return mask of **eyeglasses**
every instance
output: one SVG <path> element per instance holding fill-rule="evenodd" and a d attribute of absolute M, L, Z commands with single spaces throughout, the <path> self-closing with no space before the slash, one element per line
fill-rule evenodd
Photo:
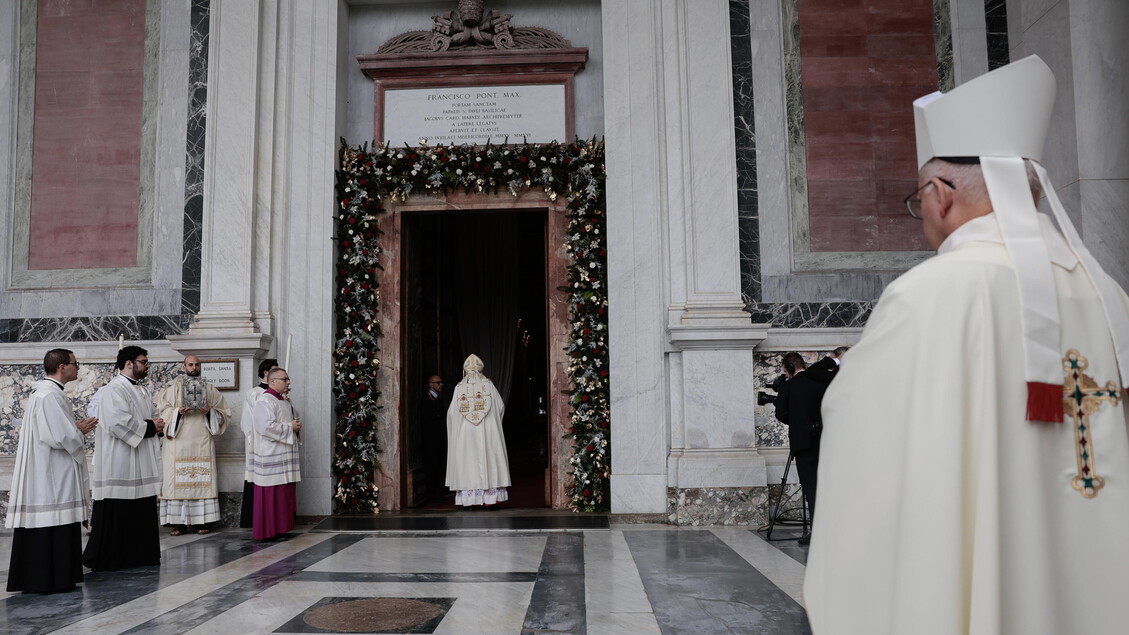
<path fill-rule="evenodd" d="M 132 360 L 134 364 L 139 364 L 148 366 L 149 364 L 150 366 L 150 361 L 147 359 L 141 360 L 143 359 L 135 359 L 137 360 Z"/>
<path fill-rule="evenodd" d="M 65 362 L 60 364 L 61 366 L 72 365 L 76 367 L 80 367 L 80 363 L 76 361 L 72 362 Z"/>
<path fill-rule="evenodd" d="M 268 380 L 271 381 L 280 381 L 289 382 L 291 381 L 289 377 L 275 377 L 275 378 Z"/>
<path fill-rule="evenodd" d="M 904 203 L 911 216 L 916 219 L 921 219 L 922 202 L 919 193 L 931 185 L 933 185 L 933 178 L 928 181 L 904 199 Z M 955 184 L 951 181 L 942 177 L 934 177 L 954 191 L 957 190 Z"/>

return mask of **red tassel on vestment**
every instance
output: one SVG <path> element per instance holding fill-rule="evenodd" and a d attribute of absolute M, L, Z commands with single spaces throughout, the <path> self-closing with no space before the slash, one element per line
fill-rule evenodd
<path fill-rule="evenodd" d="M 1043 422 L 1062 423 L 1064 419 L 1063 394 L 1063 385 L 1037 382 L 1027 382 L 1027 403 L 1026 420 L 1032 422 L 1036 421 Z"/>

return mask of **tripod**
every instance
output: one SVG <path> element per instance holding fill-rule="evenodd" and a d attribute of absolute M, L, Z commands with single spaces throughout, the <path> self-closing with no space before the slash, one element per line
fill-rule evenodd
<path fill-rule="evenodd" d="M 785 496 L 788 476 L 794 459 L 794 453 L 790 452 L 780 484 L 780 489 L 770 504 L 771 510 L 768 519 L 768 524 L 757 530 L 766 532 L 765 541 L 777 541 L 797 539 L 799 537 L 775 538 L 771 537 L 776 524 L 794 526 L 798 524 L 802 526 L 801 536 L 809 531 L 809 518 L 807 512 L 806 495 L 800 487 L 800 520 L 795 519 L 795 507 L 786 508 L 782 512 L 781 507 L 787 503 L 792 503 L 796 497 L 796 492 Z"/>

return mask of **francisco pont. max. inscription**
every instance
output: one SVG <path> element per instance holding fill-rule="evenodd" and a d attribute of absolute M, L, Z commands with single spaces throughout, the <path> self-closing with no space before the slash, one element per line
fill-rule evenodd
<path fill-rule="evenodd" d="M 492 86 L 468 88 L 436 88 L 389 90 L 385 96 L 385 140 L 394 145 L 416 145 L 422 138 L 431 144 L 471 144 L 498 143 L 545 142 L 565 139 L 564 87 L 560 85 L 525 85 L 521 86 Z"/>

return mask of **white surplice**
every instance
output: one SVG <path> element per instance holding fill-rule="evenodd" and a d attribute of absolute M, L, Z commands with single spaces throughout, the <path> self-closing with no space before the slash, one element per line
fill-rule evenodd
<path fill-rule="evenodd" d="M 508 494 L 503 489 L 511 485 L 508 461 L 502 423 L 504 404 L 491 381 L 478 373 L 473 373 L 474 377 L 463 379 L 455 389 L 447 414 L 448 454 L 446 476 L 446 484 L 450 490 L 458 492 L 456 503 L 460 505 L 491 504 L 507 500 Z"/>
<path fill-rule="evenodd" d="M 1129 622 L 1129 603 L 1122 597 L 1129 586 L 1129 439 L 1116 362 L 1101 305 L 1083 269 L 1047 219 L 1043 218 L 1061 311 L 1064 372 L 1068 403 L 1064 423 L 1025 422 L 1026 388 L 1016 275 L 991 214 L 963 225 L 946 240 L 936 256 L 906 273 L 886 289 L 857 345 L 848 352 L 823 401 L 824 432 L 819 471 L 820 511 L 814 527 L 804 588 L 805 603 L 816 635 L 844 633 L 999 634 L 1122 633 Z"/>
<path fill-rule="evenodd" d="M 300 436 L 293 428 L 293 422 L 296 418 L 291 402 L 272 391 L 264 391 L 256 400 L 252 409 L 253 431 L 252 481 L 256 486 L 267 487 L 301 482 L 300 456 L 299 452 Z"/>
<path fill-rule="evenodd" d="M 33 392 L 26 404 L 18 445 L 6 521 L 7 528 L 40 528 L 83 522 L 89 518 L 89 481 L 83 435 L 76 426 L 72 407 L 59 383 L 48 378 L 34 383 Z"/>
<path fill-rule="evenodd" d="M 145 437 L 147 426 L 146 419 L 155 419 L 157 415 L 152 399 L 145 387 L 134 383 L 119 373 L 99 391 L 100 401 L 98 408 L 99 423 L 95 430 L 95 444 L 92 481 L 94 500 L 113 499 L 136 499 L 159 495 L 161 486 L 160 449 L 158 436 Z"/>
<path fill-rule="evenodd" d="M 261 384 L 248 389 L 244 394 L 243 408 L 240 415 L 240 426 L 245 442 L 245 482 L 253 482 L 254 425 L 253 420 L 253 410 L 255 402 L 266 391 L 266 386 Z"/>

